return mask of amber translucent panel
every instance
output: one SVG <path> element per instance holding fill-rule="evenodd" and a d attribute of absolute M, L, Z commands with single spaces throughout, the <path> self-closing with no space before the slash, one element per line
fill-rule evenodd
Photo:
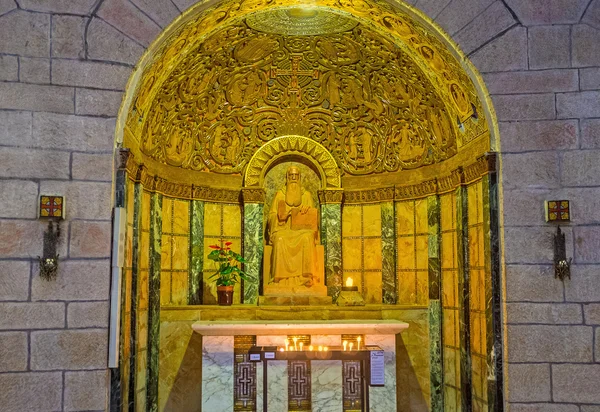
<path fill-rule="evenodd" d="M 344 206 L 342 213 L 342 236 L 345 237 L 351 236 L 356 237 L 361 236 L 361 220 L 362 206 Z"/>
<path fill-rule="evenodd" d="M 381 237 L 381 208 L 380 204 L 374 204 L 372 205 L 366 205 L 362 206 L 363 211 L 362 222 L 362 236 L 372 236 Z"/>
<path fill-rule="evenodd" d="M 362 239 L 343 239 L 342 249 L 343 251 L 343 265 L 345 270 L 358 270 L 362 269 Z"/>
<path fill-rule="evenodd" d="M 162 233 L 161 256 L 161 289 L 160 293 L 161 301 L 161 305 L 179 305 L 186 304 L 187 300 L 188 288 L 189 244 L 189 201 L 170 198 L 165 196 L 162 203 Z"/>

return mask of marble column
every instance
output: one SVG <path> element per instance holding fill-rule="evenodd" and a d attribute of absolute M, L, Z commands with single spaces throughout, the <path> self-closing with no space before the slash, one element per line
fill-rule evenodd
<path fill-rule="evenodd" d="M 190 204 L 190 260 L 188 276 L 188 305 L 198 305 L 202 303 L 202 275 L 204 260 L 204 201 L 192 200 Z"/>
<path fill-rule="evenodd" d="M 441 235 L 440 234 L 440 204 L 438 196 L 429 196 L 427 200 L 428 226 L 428 252 L 429 306 L 428 310 L 429 316 L 429 339 L 431 395 L 431 410 L 436 411 L 440 411 L 444 410 L 443 401 L 443 369 L 442 364 L 443 360 L 442 339 L 441 275 L 440 248 Z"/>
<path fill-rule="evenodd" d="M 244 269 L 250 279 L 243 282 L 243 303 L 250 304 L 256 304 L 258 300 L 262 259 L 264 248 L 264 239 L 263 232 L 264 228 L 263 215 L 265 196 L 264 188 L 243 188 L 242 193 L 244 204 L 243 250 L 243 255 L 245 260 Z"/>
<path fill-rule="evenodd" d="M 468 234 L 468 199 L 466 187 L 461 185 L 456 191 L 457 213 L 456 219 L 457 241 L 457 257 L 458 279 L 459 303 L 459 327 L 460 349 L 460 365 L 462 408 L 463 411 L 472 411 L 472 374 L 470 340 L 470 296 Z M 461 182 L 464 182 L 464 174 L 460 170 Z"/>
<path fill-rule="evenodd" d="M 321 209 L 321 240 L 325 250 L 325 283 L 328 289 L 328 295 L 331 296 L 334 302 L 336 301 L 340 292 L 342 283 L 342 258 L 341 235 L 341 204 L 343 196 L 343 190 L 339 189 L 326 189 L 318 192 Z"/>
<path fill-rule="evenodd" d="M 501 311 L 502 294 L 500 272 L 499 227 L 498 190 L 498 179 L 496 169 L 496 153 L 489 153 L 485 156 L 488 163 L 488 175 L 483 177 L 482 197 L 484 214 L 484 247 L 485 261 L 486 317 L 487 339 L 486 346 L 488 350 L 487 358 L 488 370 L 488 399 L 489 411 L 499 412 L 503 410 L 504 393 L 503 388 L 503 365 Z"/>
<path fill-rule="evenodd" d="M 394 201 L 381 202 L 381 220 L 382 242 L 382 302 L 385 304 L 395 304 L 397 300 L 397 287 L 395 243 L 395 218 Z"/>
<path fill-rule="evenodd" d="M 151 194 L 150 217 L 150 256 L 149 279 L 148 312 L 148 367 L 147 380 L 147 411 L 154 412 L 158 410 L 158 389 L 159 341 L 160 319 L 160 286 L 161 264 L 162 228 L 162 195 L 158 193 Z"/>

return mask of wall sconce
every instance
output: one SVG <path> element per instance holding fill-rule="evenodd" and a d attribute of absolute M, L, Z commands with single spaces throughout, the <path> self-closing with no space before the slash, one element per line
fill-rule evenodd
<path fill-rule="evenodd" d="M 566 254 L 565 235 L 558 225 L 557 232 L 554 236 L 554 262 L 555 278 L 559 278 L 562 282 L 566 278 L 570 278 L 570 269 L 572 258 L 567 259 Z"/>
<path fill-rule="evenodd" d="M 60 235 L 60 220 L 64 218 L 65 205 L 64 204 L 64 197 L 60 196 L 54 196 L 40 195 L 39 214 L 39 218 L 50 218 L 47 229 L 44 233 L 43 242 L 43 252 L 42 257 L 38 256 L 41 277 L 49 281 L 55 279 L 58 271 L 58 260 L 59 256 L 57 252 L 57 248 Z"/>

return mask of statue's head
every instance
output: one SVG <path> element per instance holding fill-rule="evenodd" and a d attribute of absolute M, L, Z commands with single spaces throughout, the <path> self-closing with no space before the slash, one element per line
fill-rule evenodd
<path fill-rule="evenodd" d="M 287 182 L 288 183 L 300 183 L 300 179 L 301 177 L 299 168 L 295 166 L 290 166 L 292 167 L 289 167 L 286 174 Z"/>

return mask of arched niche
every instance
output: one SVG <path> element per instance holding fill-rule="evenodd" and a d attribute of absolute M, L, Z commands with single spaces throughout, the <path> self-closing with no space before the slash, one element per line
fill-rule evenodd
<path fill-rule="evenodd" d="M 322 189 L 341 187 L 341 179 L 339 167 L 330 152 L 324 147 L 318 143 L 308 138 L 301 136 L 292 135 L 290 136 L 281 136 L 270 141 L 259 149 L 250 160 L 245 173 L 244 182 L 245 187 L 263 186 L 265 176 L 273 166 L 288 161 L 296 161 L 304 164 L 313 169 L 320 177 Z"/>

